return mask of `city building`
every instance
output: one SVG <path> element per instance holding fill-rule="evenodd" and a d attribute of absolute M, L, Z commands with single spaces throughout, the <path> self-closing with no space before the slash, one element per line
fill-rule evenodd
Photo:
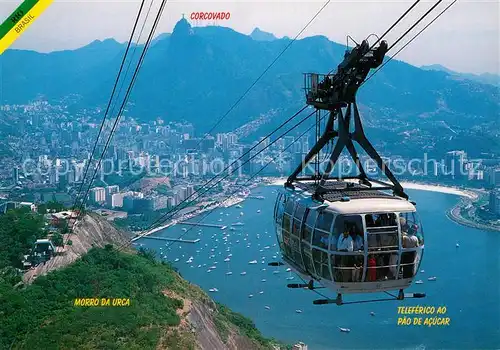
<path fill-rule="evenodd" d="M 106 192 L 105 188 L 101 187 L 95 187 L 90 190 L 90 198 L 91 202 L 96 203 L 102 203 L 106 201 Z"/>
<path fill-rule="evenodd" d="M 446 153 L 444 160 L 445 174 L 454 178 L 458 178 L 462 177 L 466 174 L 465 171 L 465 165 L 467 158 L 467 153 L 462 150 L 458 151 L 451 151 Z"/>
<path fill-rule="evenodd" d="M 18 167 L 14 167 L 13 170 L 13 180 L 15 184 L 16 182 L 16 185 L 19 181 L 19 169 Z"/>
<path fill-rule="evenodd" d="M 490 168 L 488 174 L 489 184 L 495 187 L 500 187 L 500 168 Z"/>

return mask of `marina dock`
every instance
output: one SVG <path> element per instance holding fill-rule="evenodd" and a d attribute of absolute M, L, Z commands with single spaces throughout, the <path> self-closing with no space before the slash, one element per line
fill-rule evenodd
<path fill-rule="evenodd" d="M 224 229 L 228 226 L 224 225 L 214 224 L 202 223 L 190 222 L 184 221 L 186 222 L 180 222 L 177 224 L 182 225 L 187 225 L 205 227 L 213 227 L 217 228 Z"/>
<path fill-rule="evenodd" d="M 144 236 L 139 238 L 149 239 L 153 239 L 167 241 L 172 241 L 184 243 L 196 243 L 200 241 L 199 237 L 198 239 L 190 240 L 178 238 L 160 237 L 148 236 Z"/>

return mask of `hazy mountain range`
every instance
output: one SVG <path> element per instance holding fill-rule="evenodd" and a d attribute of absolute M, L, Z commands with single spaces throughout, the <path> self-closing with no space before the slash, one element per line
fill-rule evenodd
<path fill-rule="evenodd" d="M 185 120 L 193 122 L 198 130 L 207 131 L 223 115 L 290 42 L 288 38 L 277 39 L 271 34 L 257 29 L 249 36 L 224 27 L 208 27 L 192 28 L 186 20 L 180 20 L 175 27 L 173 33 L 160 36 L 151 46 L 133 91 L 127 114 L 146 120 L 161 116 L 168 120 Z M 424 70 L 394 59 L 359 90 L 358 99 L 369 134 L 379 140 L 378 145 L 402 153 L 425 149 L 442 151 L 463 147 L 465 138 L 473 143 L 477 154 L 485 151 L 500 152 L 499 138 L 499 91 L 497 87 L 467 79 L 459 79 L 442 71 Z M 79 96 L 75 106 L 83 108 L 107 103 L 126 45 L 109 39 L 102 41 L 95 41 L 79 49 L 54 52 L 47 54 L 24 50 L 8 50 L 0 57 L 2 89 L 0 95 L 2 104 L 24 103 L 40 97 L 56 102 L 71 94 Z M 256 132 L 255 137 L 278 124 L 304 104 L 303 72 L 327 72 L 336 67 L 344 55 L 346 46 L 329 41 L 325 36 L 314 36 L 295 41 L 216 130 L 231 130 L 251 121 L 273 109 L 278 109 L 282 115 L 272 118 Z M 140 46 L 135 55 L 136 61 L 141 51 Z"/>
<path fill-rule="evenodd" d="M 426 70 L 442 71 L 458 79 L 466 79 L 475 81 L 487 84 L 495 85 L 500 87 L 500 75 L 489 73 L 476 74 L 468 73 L 462 73 L 456 72 L 438 64 L 434 64 L 432 65 L 422 66 L 419 68 Z"/>

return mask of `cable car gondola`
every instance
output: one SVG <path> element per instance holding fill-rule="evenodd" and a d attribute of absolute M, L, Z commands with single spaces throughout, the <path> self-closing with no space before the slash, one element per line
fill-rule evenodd
<path fill-rule="evenodd" d="M 317 127 L 317 141 L 301 163 L 290 176 L 277 197 L 274 212 L 277 238 L 283 262 L 269 263 L 275 265 L 287 264 L 305 280 L 310 283 L 287 285 L 291 288 L 327 288 L 337 293 L 337 299 L 316 299 L 315 304 L 335 303 L 339 305 L 356 302 L 343 302 L 342 294 L 386 292 L 392 298 L 361 301 L 361 302 L 425 297 L 423 293 L 404 294 L 404 290 L 410 286 L 418 270 L 423 255 L 424 241 L 422 226 L 419 220 L 414 202 L 410 202 L 402 187 L 365 136 L 355 99 L 356 92 L 371 69 L 380 66 L 387 51 L 387 44 L 384 40 L 373 50 L 366 40 L 346 54 L 335 75 L 305 74 L 305 88 L 307 103 L 315 107 L 319 117 L 322 109 L 330 112 L 321 137 Z M 357 142 L 375 162 L 391 183 L 372 179 L 367 176 L 357 154 L 353 141 Z M 345 147 L 358 168 L 357 176 L 331 178 L 330 174 Z M 336 137 L 336 142 L 324 171 L 320 174 L 318 165 L 313 176 L 297 177 L 313 159 L 317 159 L 320 151 Z M 322 286 L 314 287 L 314 280 Z M 390 294 L 389 291 L 398 291 L 397 295 Z M 352 123 L 354 131 L 350 131 Z M 316 118 L 318 124 L 321 118 Z"/>

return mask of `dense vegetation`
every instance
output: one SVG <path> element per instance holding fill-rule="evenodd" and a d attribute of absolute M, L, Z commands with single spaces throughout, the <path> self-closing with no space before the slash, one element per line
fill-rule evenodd
<path fill-rule="evenodd" d="M 20 208 L 15 210 L 10 210 L 5 214 L 0 216 L 0 270 L 7 267 L 22 268 L 22 263 L 23 255 L 28 254 L 34 243 L 38 239 L 45 237 L 43 216 L 38 214 L 33 213 L 27 208 Z"/>
<path fill-rule="evenodd" d="M 25 349 L 37 348 L 44 349 L 58 348 L 63 349 L 154 349 L 159 344 L 167 344 L 170 349 L 185 349 L 194 348 L 194 336 L 183 334 L 170 326 L 179 325 L 180 319 L 175 310 L 183 307 L 183 301 L 165 296 L 161 291 L 170 290 L 184 297 L 197 298 L 209 298 L 198 289 L 190 285 L 176 274 L 169 265 L 155 261 L 153 254 L 142 251 L 137 255 L 120 252 L 108 245 L 105 249 L 94 248 L 69 267 L 39 277 L 33 284 L 22 290 L 15 290 L 7 284 L 0 282 L 0 318 L 2 322 L 0 329 L 0 348 Z M 120 307 L 82 307 L 74 306 L 75 298 L 130 298 L 130 306 Z M 249 321 L 241 321 L 247 334 L 264 346 L 266 341 Z M 234 319 L 245 320 L 241 315 L 237 317 L 225 311 L 218 316 L 226 326 Z M 229 320 L 225 315 L 232 315 Z"/>

